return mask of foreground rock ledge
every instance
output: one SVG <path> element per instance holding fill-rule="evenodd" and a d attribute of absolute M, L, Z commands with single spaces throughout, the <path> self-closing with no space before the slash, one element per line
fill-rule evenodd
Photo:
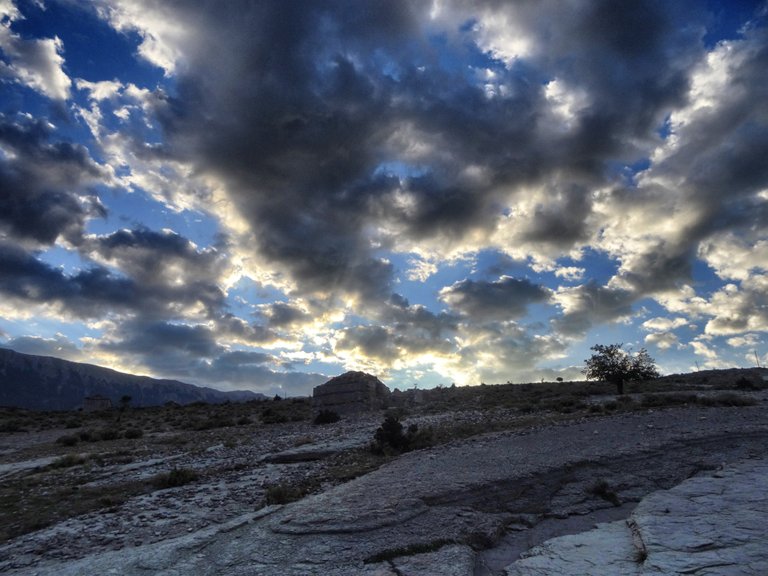
<path fill-rule="evenodd" d="M 621 501 L 636 501 L 660 489 L 668 489 L 702 470 L 716 470 L 722 462 L 736 463 L 768 458 L 768 411 L 759 406 L 744 408 L 692 409 L 631 414 L 583 421 L 519 432 L 495 433 L 437 448 L 410 453 L 361 478 L 290 505 L 248 512 L 242 518 L 173 540 L 101 554 L 70 562 L 49 562 L 15 574 L 66 575 L 118 574 L 125 575 L 266 575 L 441 574 L 472 575 L 475 551 L 492 546 L 507 529 L 548 517 L 581 514 L 613 505 L 589 492 L 597 477 L 607 483 Z M 631 568 L 651 570 L 664 555 L 698 546 L 698 553 L 714 552 L 708 530 L 696 542 L 679 542 L 658 533 L 648 503 L 634 513 L 649 555 L 645 563 Z M 680 521 L 684 534 L 689 534 L 693 519 L 663 503 L 664 515 Z M 735 500 L 719 501 L 715 490 L 708 500 L 722 509 L 737 505 Z M 744 545 L 764 550 L 766 541 L 744 541 Z M 572 564 L 565 573 L 606 574 L 611 572 L 574 571 Z M 619 555 L 632 552 L 632 539 Z M 736 572 L 701 571 L 697 574 L 727 574 Z M 754 468 L 754 482 L 766 468 Z M 534 570 L 533 556 L 525 561 Z M 557 573 L 532 571 L 519 574 Z"/>
<path fill-rule="evenodd" d="M 588 574 L 593 576 L 694 574 L 701 575 L 768 575 L 768 532 L 765 527 L 768 516 L 768 460 L 761 459 L 732 465 L 710 476 L 692 478 L 669 490 L 656 492 L 642 500 L 628 520 L 604 524 L 586 533 L 555 538 L 533 549 L 522 559 L 507 567 L 507 576 L 523 576 Z"/>

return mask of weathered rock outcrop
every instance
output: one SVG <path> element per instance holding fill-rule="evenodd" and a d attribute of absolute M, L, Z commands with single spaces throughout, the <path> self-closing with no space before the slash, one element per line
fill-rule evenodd
<path fill-rule="evenodd" d="M 336 377 L 323 384 L 314 388 L 312 402 L 313 410 L 316 414 L 322 410 L 328 410 L 341 414 L 349 414 L 382 409 L 388 406 L 390 394 L 389 389 L 376 377 L 362 372 L 350 371 Z"/>
<path fill-rule="evenodd" d="M 554 538 L 528 552 L 524 558 L 507 567 L 507 576 L 564 576 L 574 574 L 589 574 L 595 576 L 626 575 L 717 574 L 768 575 L 768 534 L 765 530 L 765 519 L 768 515 L 768 460 L 760 459 L 743 462 L 710 475 L 692 478 L 671 489 L 654 493 L 642 500 L 629 519 L 603 524 L 588 532 Z"/>

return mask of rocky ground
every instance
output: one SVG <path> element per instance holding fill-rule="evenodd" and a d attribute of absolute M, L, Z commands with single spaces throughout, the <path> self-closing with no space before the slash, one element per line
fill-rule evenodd
<path fill-rule="evenodd" d="M 0 436 L 0 477 L 5 525 L 18 525 L 18 515 L 42 514 L 56 499 L 71 502 L 71 512 L 7 533 L 0 547 L 0 572 L 15 574 L 462 574 L 556 574 L 557 557 L 571 561 L 573 545 L 583 552 L 590 544 L 562 541 L 563 534 L 585 534 L 598 522 L 609 522 L 609 533 L 627 545 L 616 562 L 628 562 L 639 574 L 666 573 L 650 570 L 671 553 L 658 547 L 670 538 L 652 538 L 661 530 L 652 518 L 649 495 L 672 489 L 688 479 L 737 478 L 741 496 L 765 487 L 763 458 L 768 457 L 768 394 L 763 389 L 727 392 L 749 400 L 742 406 L 717 406 L 718 402 L 671 401 L 638 396 L 622 400 L 619 409 L 594 409 L 615 401 L 603 392 L 580 397 L 576 411 L 568 398 L 546 405 L 562 409 L 531 412 L 525 397 L 514 405 L 445 410 L 426 405 L 409 409 L 403 420 L 435 431 L 433 444 L 405 454 L 373 457 L 367 448 L 383 414 L 370 414 L 318 427 L 307 420 L 266 425 L 255 416 L 250 424 L 183 433 L 160 428 L 139 438 L 64 447 L 56 443 L 67 428 L 8 433 Z M 720 502 L 748 518 L 765 513 L 731 496 L 718 500 L 721 489 L 701 484 L 710 504 Z M 194 471 L 184 484 L 167 487 L 157 480 L 173 470 Z M 765 573 L 732 571 L 738 550 L 706 574 Z M 749 545 L 768 556 L 764 533 L 756 534 Z M 639 526 L 643 547 L 634 543 L 627 519 Z M 710 529 L 700 551 L 719 547 Z M 76 503 L 104 498 L 77 514 Z M 686 526 L 697 523 L 696 518 L 678 508 Z M 58 468 L 53 464 L 70 454 L 73 465 Z M 610 541 L 603 535 L 585 538 L 587 543 Z M 716 397 L 720 390 L 698 390 L 695 394 Z M 613 573 L 594 568 L 583 573 Z"/>

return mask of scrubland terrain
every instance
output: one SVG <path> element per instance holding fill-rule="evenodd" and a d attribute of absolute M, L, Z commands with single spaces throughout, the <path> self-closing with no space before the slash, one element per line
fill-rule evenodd
<path fill-rule="evenodd" d="M 380 543 L 369 535 L 363 550 L 345 540 L 350 564 L 371 566 L 439 549 L 449 543 L 463 543 L 479 553 L 471 559 L 476 574 L 489 574 L 534 541 L 521 542 L 519 535 L 541 529 L 547 520 L 617 510 L 657 487 L 668 487 L 733 452 L 735 458 L 758 452 L 766 439 L 750 428 L 739 445 L 723 443 L 728 431 L 755 425 L 756 415 L 765 414 L 764 370 L 733 370 L 680 375 L 629 385 L 625 396 L 616 397 L 611 386 L 600 383 L 548 383 L 414 390 L 394 395 L 395 406 L 384 412 L 362 414 L 325 425 L 313 424 L 309 399 L 302 398 L 227 404 L 115 409 L 102 413 L 48 412 L 0 409 L 0 570 L 22 573 L 68 573 L 61 567 L 107 554 L 149 549 L 190 536 L 237 530 L 268 517 L 282 518 L 269 534 L 290 534 L 307 542 L 324 541 L 317 535 L 342 534 L 353 540 L 355 534 L 398 527 L 397 538 L 383 531 Z M 386 442 L 372 451 L 373 439 L 386 414 L 396 417 L 409 431 L 405 456 Z M 314 573 L 314 568 L 288 565 L 275 546 L 275 557 L 247 574 Z M 400 486 L 385 506 L 365 495 L 367 490 L 384 499 L 390 486 Z M 517 449 L 523 459 L 505 467 L 502 460 Z M 425 514 L 412 516 L 400 509 L 401 501 Z M 494 561 L 492 551 L 505 541 L 508 550 Z M 440 515 L 450 512 L 452 520 L 440 531 Z M 203 571 L 212 574 L 236 573 L 225 567 Z M 319 573 L 323 573 L 322 553 L 314 549 Z M 322 515 L 343 513 L 351 518 L 343 521 Z M 680 438 L 691 433 L 691 445 L 680 444 Z M 429 527 L 418 523 L 437 513 Z M 345 512 L 345 497 L 356 503 Z M 636 474 L 659 464 L 654 473 Z"/>

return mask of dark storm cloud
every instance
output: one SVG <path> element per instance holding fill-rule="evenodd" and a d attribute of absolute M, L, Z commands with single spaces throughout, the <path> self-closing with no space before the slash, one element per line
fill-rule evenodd
<path fill-rule="evenodd" d="M 64 312 L 82 318 L 97 318 L 110 312 L 127 313 L 150 316 L 165 316 L 179 312 L 178 307 L 195 306 L 201 305 L 212 314 L 223 306 L 223 293 L 214 285 L 193 282 L 186 285 L 144 285 L 129 277 L 113 273 L 104 267 L 96 266 L 70 274 L 39 260 L 32 254 L 14 245 L 0 244 L 0 293 L 27 302 L 59 305 Z"/>
<path fill-rule="evenodd" d="M 21 353 L 46 356 L 51 356 L 76 361 L 82 361 L 83 357 L 82 350 L 73 342 L 60 334 L 53 338 L 46 338 L 30 336 L 25 336 L 9 339 L 3 343 L 3 346 Z"/>
<path fill-rule="evenodd" d="M 58 303 L 74 315 L 87 318 L 98 317 L 110 308 L 123 310 L 135 301 L 138 288 L 130 279 L 113 276 L 104 268 L 93 268 L 70 275 L 41 261 L 19 247 L 0 243 L 0 291 L 7 296 L 36 303 Z"/>
<path fill-rule="evenodd" d="M 88 236 L 79 248 L 82 253 L 115 267 L 130 278 L 146 292 L 155 292 L 166 295 L 177 302 L 200 301 L 213 316 L 224 304 L 224 295 L 218 284 L 226 263 L 226 254 L 215 247 L 199 249 L 187 239 L 170 231 L 157 232 L 142 228 L 135 230 L 124 229 L 105 236 Z"/>
<path fill-rule="evenodd" d="M 564 310 L 563 315 L 553 320 L 552 324 L 558 333 L 568 336 L 583 336 L 594 324 L 609 323 L 630 315 L 632 311 L 632 304 L 637 297 L 632 291 L 601 286 L 593 281 L 573 288 L 560 288 L 555 298 Z"/>
<path fill-rule="evenodd" d="M 388 330 L 382 326 L 356 326 L 343 330 L 342 336 L 336 345 L 336 349 L 340 351 L 357 351 L 367 358 L 382 360 L 387 362 L 395 360 L 399 354 L 396 346 Z"/>
<path fill-rule="evenodd" d="M 312 315 L 301 309 L 286 302 L 276 302 L 265 306 L 259 314 L 265 317 L 270 327 L 282 328 L 306 322 L 312 319 Z"/>
<path fill-rule="evenodd" d="M 180 379 L 188 382 L 214 384 L 220 388 L 244 388 L 268 394 L 280 393 L 294 395 L 309 395 L 313 387 L 325 381 L 327 377 L 313 373 L 301 373 L 284 369 L 284 363 L 271 354 L 253 351 L 229 351 L 218 344 L 219 332 L 204 325 L 160 322 L 134 321 L 123 323 L 117 327 L 109 341 L 102 342 L 99 346 L 102 350 L 118 354 L 123 358 L 133 359 L 157 376 Z"/>
<path fill-rule="evenodd" d="M 123 323 L 118 331 L 121 337 L 119 341 L 106 342 L 100 346 L 107 350 L 135 354 L 146 357 L 153 358 L 155 362 L 163 364 L 174 361 L 179 356 L 190 358 L 202 359 L 211 358 L 223 352 L 223 348 L 217 344 L 215 332 L 204 326 L 159 322 L 151 323 L 139 321 Z"/>
<path fill-rule="evenodd" d="M 531 28 L 541 49 L 527 63 L 493 69 L 510 92 L 505 98 L 488 98 L 481 83 L 468 78 L 465 64 L 473 55 L 465 39 L 454 29 L 441 46 L 458 64 L 453 68 L 440 59 L 424 33 L 425 14 L 413 3 L 228 3 L 175 3 L 176 9 L 185 9 L 185 21 L 205 22 L 182 48 L 186 58 L 178 79 L 178 96 L 170 101 L 161 118 L 168 140 L 167 152 L 223 177 L 237 206 L 250 222 L 261 253 L 278 266 L 286 266 L 301 291 L 348 291 L 379 302 L 391 292 L 393 268 L 374 254 L 369 231 L 382 218 L 398 223 L 412 240 L 446 236 L 460 241 L 470 231 L 491 230 L 500 216 L 499 191 L 540 179 L 555 168 L 566 180 L 572 173 L 585 182 L 600 182 L 607 162 L 637 153 L 636 142 L 656 139 L 655 130 L 672 107 L 683 103 L 688 85 L 687 67 L 701 49 L 696 24 L 681 28 L 684 9 L 657 2 L 638 2 L 626 7 L 607 2 L 590 2 L 563 11 L 560 2 L 543 3 Z M 588 238 L 588 186 L 571 189 L 561 203 L 540 207 L 526 238 L 552 244 L 564 250 Z M 555 76 L 587 93 L 589 104 L 571 135 L 542 132 L 540 121 L 547 105 L 541 85 Z M 431 149 L 412 160 L 392 142 L 406 128 Z M 391 161 L 415 163 L 424 173 L 399 179 L 384 176 L 377 168 Z M 462 170 L 471 165 L 483 167 L 490 176 L 482 183 L 462 181 Z M 396 188 L 406 192 L 412 201 L 407 209 L 393 204 L 388 194 Z M 499 10 L 517 10 L 524 20 L 530 11 L 525 4 L 487 3 Z M 461 10 L 461 3 L 448 3 L 448 9 Z"/>
<path fill-rule="evenodd" d="M 551 293 L 549 289 L 533 283 L 526 279 L 518 279 L 506 276 L 496 281 L 490 282 L 467 279 L 455 283 L 439 292 L 441 299 L 450 305 L 453 309 L 474 321 L 493 320 L 507 320 L 521 317 L 526 314 L 529 305 L 548 301 Z"/>
<path fill-rule="evenodd" d="M 533 214 L 523 238 L 528 241 L 549 244 L 567 250 L 575 244 L 588 240 L 590 231 L 584 222 L 591 212 L 590 192 L 586 187 L 572 184 L 566 190 L 551 194 L 546 203 L 538 206 Z"/>
<path fill-rule="evenodd" d="M 369 254 L 363 234 L 366 194 L 359 190 L 377 163 L 370 145 L 386 113 L 386 98 L 379 94 L 380 89 L 344 54 L 345 46 L 354 49 L 394 46 L 408 25 L 408 4 L 378 4 L 290 3 L 233 4 L 223 11 L 218 3 L 207 14 L 209 26 L 205 32 L 233 58 L 226 62 L 191 47 L 189 72 L 179 79 L 179 97 L 164 120 L 172 151 L 190 155 L 200 165 L 225 177 L 240 209 L 250 220 L 262 253 L 273 261 L 287 266 L 303 291 L 347 290 L 371 297 L 387 296 L 392 274 L 391 266 Z"/>
<path fill-rule="evenodd" d="M 273 329 L 257 323 L 250 323 L 229 313 L 224 313 L 215 319 L 216 332 L 223 338 L 233 339 L 251 344 L 262 344 L 278 339 L 278 334 Z"/>
<path fill-rule="evenodd" d="M 711 244 L 710 240 L 723 230 L 747 236 L 766 226 L 765 201 L 755 195 L 768 187 L 768 166 L 764 159 L 768 151 L 768 80 L 764 72 L 768 66 L 768 30 L 762 20 L 748 28 L 743 37 L 718 48 L 711 54 L 706 67 L 701 68 L 697 98 L 702 102 L 693 101 L 690 107 L 678 113 L 682 121 L 676 128 L 676 145 L 652 165 L 638 189 L 616 191 L 613 196 L 615 214 L 640 212 L 645 205 L 670 206 L 662 219 L 673 232 L 653 243 L 647 243 L 622 266 L 621 276 L 640 296 L 673 287 L 677 283 L 691 283 L 693 264 L 702 243 Z M 674 187 L 667 188 L 655 182 L 674 182 Z"/>
<path fill-rule="evenodd" d="M 60 236 L 75 244 L 79 242 L 87 218 L 105 215 L 96 195 L 87 191 L 87 187 L 105 178 L 105 174 L 90 156 L 85 147 L 67 142 L 51 142 L 53 131 L 47 121 L 19 115 L 13 118 L 0 114 L 0 183 L 0 231 L 20 241 L 50 246 Z"/>
<path fill-rule="evenodd" d="M 455 315 L 444 312 L 434 313 L 420 305 L 411 305 L 407 299 L 398 294 L 394 294 L 390 299 L 389 305 L 382 314 L 382 320 L 388 324 L 393 326 L 396 332 L 403 334 L 412 334 L 414 338 L 418 338 L 425 342 L 438 340 L 457 331 L 459 322 L 459 318 Z"/>

